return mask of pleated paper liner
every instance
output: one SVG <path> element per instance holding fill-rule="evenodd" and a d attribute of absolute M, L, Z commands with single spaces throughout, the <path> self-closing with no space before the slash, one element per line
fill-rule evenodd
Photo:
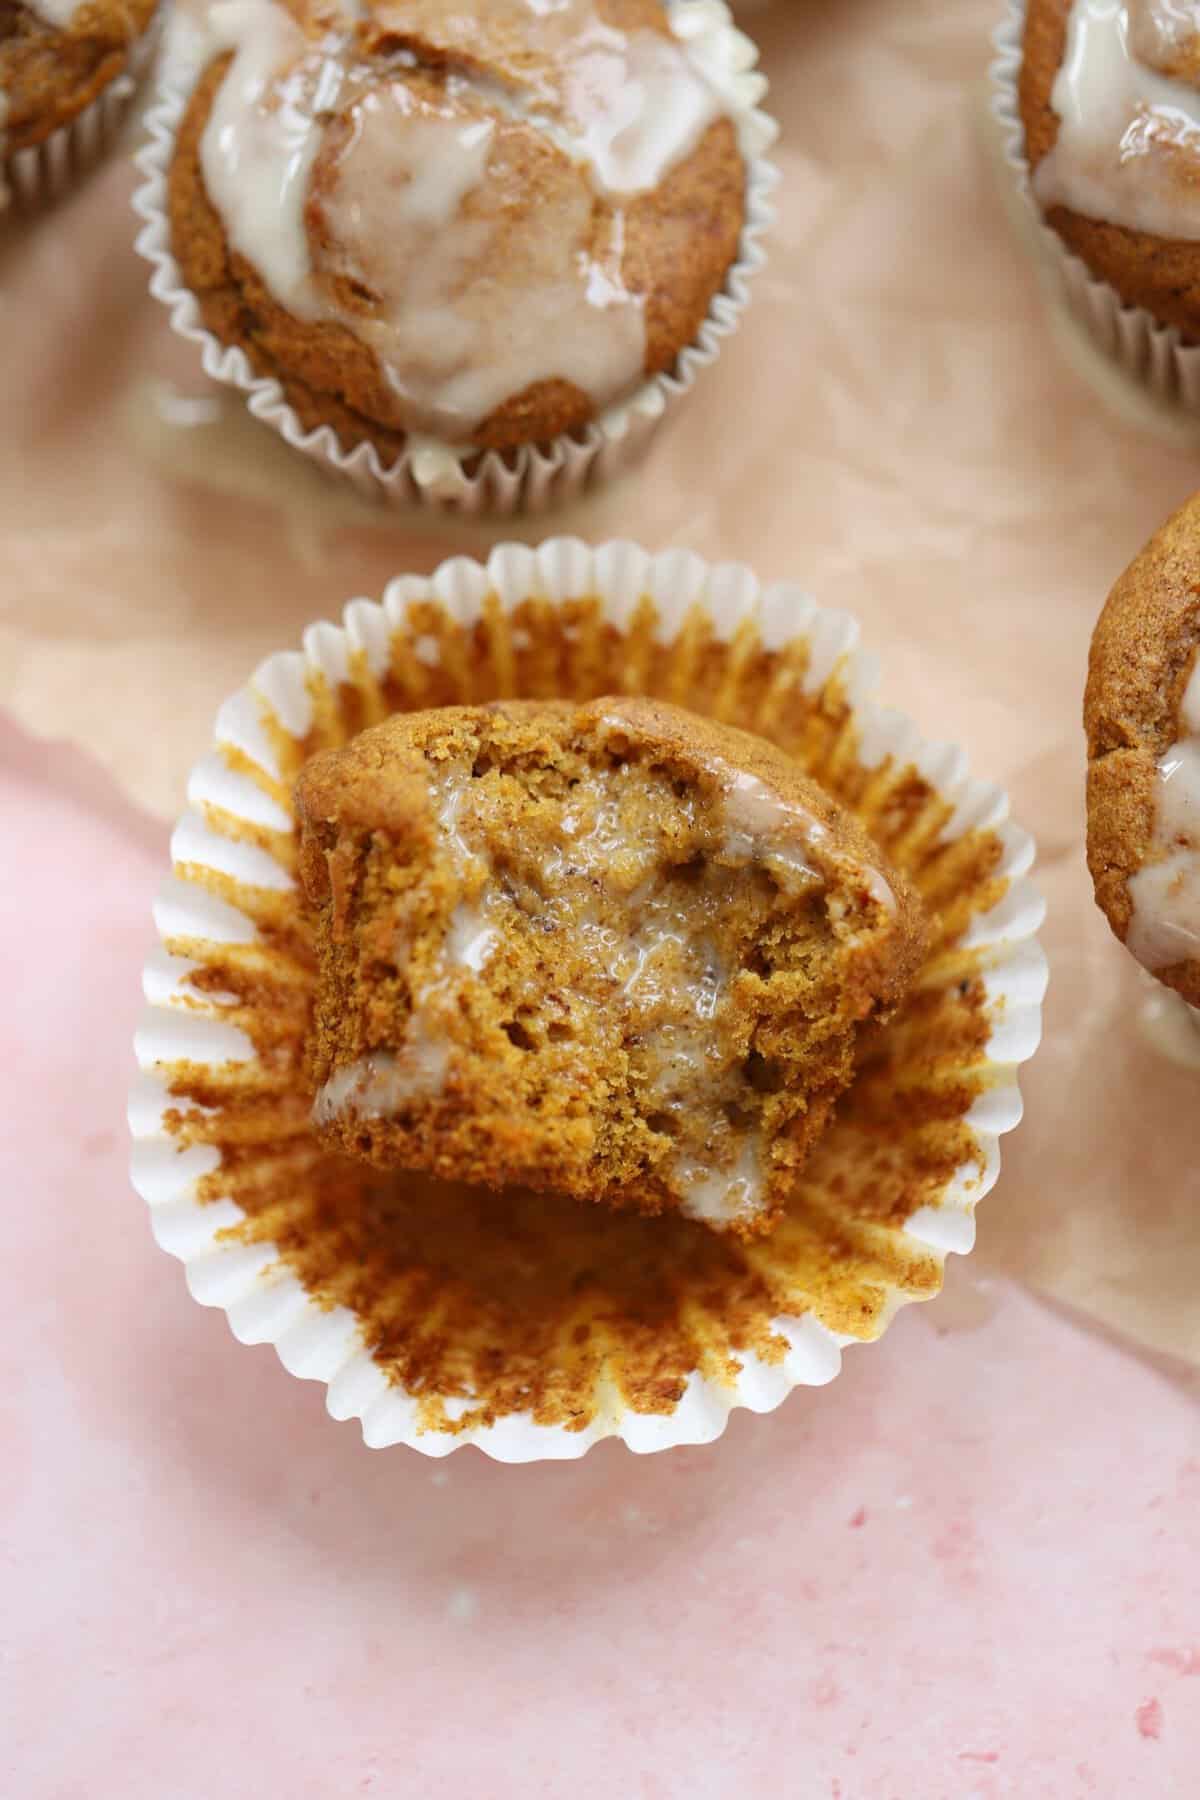
<path fill-rule="evenodd" d="M 155 56 L 161 36 L 162 12 L 161 6 L 150 26 L 130 50 L 126 68 L 71 121 L 54 131 L 40 144 L 6 155 L 0 126 L 0 221 L 10 209 L 14 216 L 35 214 L 57 203 L 110 152 L 120 136 Z"/>
<path fill-rule="evenodd" d="M 671 369 L 647 381 L 630 400 L 611 408 L 585 430 L 505 453 L 464 451 L 429 440 L 413 439 L 394 463 L 387 464 L 369 441 L 346 449 L 328 425 L 306 432 L 277 380 L 256 374 L 242 349 L 225 345 L 204 327 L 199 307 L 172 253 L 166 208 L 167 184 L 175 137 L 198 71 L 183 19 L 169 37 L 159 88 L 146 120 L 149 141 L 136 159 L 144 181 L 133 197 L 134 210 L 144 222 L 135 246 L 153 267 L 149 290 L 169 309 L 172 330 L 199 349 L 205 374 L 244 393 L 250 413 L 280 434 L 289 445 L 370 499 L 399 507 L 421 506 L 464 515 L 535 514 L 574 499 L 633 466 L 647 452 L 665 420 L 691 390 L 698 376 L 716 361 L 726 338 L 735 332 L 750 298 L 750 282 L 767 260 L 761 240 L 775 217 L 770 198 L 779 177 L 764 157 L 778 131 L 759 106 L 768 85 L 757 69 L 757 49 L 735 26 L 724 0 L 668 0 L 675 28 L 723 96 L 736 123 L 748 171 L 746 217 L 738 255 L 695 341 L 682 351 Z"/>
<path fill-rule="evenodd" d="M 1200 345 L 1187 342 L 1177 327 L 1161 323 L 1147 309 L 1127 304 L 1113 287 L 1096 276 L 1045 221 L 1034 197 L 1018 99 L 1026 11 L 1025 0 L 1005 0 L 1005 17 L 992 36 L 995 56 L 991 65 L 992 109 L 1003 134 L 1005 159 L 1022 198 L 1033 213 L 1041 261 L 1070 317 L 1081 327 L 1093 344 L 1157 402 L 1189 412 L 1200 411 Z"/>
<path fill-rule="evenodd" d="M 326 1382 L 333 1416 L 360 1419 L 368 1445 L 408 1443 L 435 1456 L 469 1442 L 506 1461 L 577 1455 L 609 1434 L 642 1451 L 714 1439 L 736 1405 L 769 1411 L 796 1385 L 829 1382 L 847 1344 L 878 1338 L 900 1304 L 938 1292 L 945 1252 L 972 1248 L 975 1205 L 999 1172 L 998 1137 L 1020 1119 L 1017 1067 L 1038 1045 L 1046 966 L 1035 938 L 1043 908 L 1026 878 L 1034 852 L 997 788 L 968 779 L 960 752 L 923 742 L 912 723 L 869 702 L 875 672 L 849 616 L 822 611 L 790 585 L 763 589 L 748 570 L 614 542 L 596 550 L 564 538 L 536 550 L 503 545 L 482 565 L 463 558 L 390 584 L 382 605 L 354 600 L 342 625 L 313 625 L 301 651 L 273 655 L 218 715 L 214 748 L 195 769 L 156 918 L 161 943 L 145 969 L 149 1011 L 136 1043 L 140 1072 L 131 1106 L 135 1178 L 162 1246 L 183 1260 L 194 1297 L 225 1309 L 239 1339 L 274 1343 L 287 1369 Z M 743 1243 L 674 1216 L 653 1220 L 515 1192 L 499 1194 L 368 1172 L 318 1148 L 310 1129 L 301 1050 L 313 981 L 313 950 L 297 892 L 293 781 L 308 756 L 399 710 L 512 696 L 593 698 L 609 691 L 659 695 L 774 738 L 856 813 L 921 891 L 934 917 L 930 953 L 915 990 L 893 1023 L 874 1037 L 860 1073 L 773 1236 Z"/>

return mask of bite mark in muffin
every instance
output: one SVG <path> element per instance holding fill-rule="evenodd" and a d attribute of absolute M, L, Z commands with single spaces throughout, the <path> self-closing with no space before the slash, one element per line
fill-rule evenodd
<path fill-rule="evenodd" d="M 760 740 L 657 702 L 611 699 L 586 704 L 523 702 L 400 716 L 307 765 L 298 787 L 303 888 L 316 918 L 319 968 L 310 1056 L 315 1128 L 330 1146 L 372 1163 L 496 1186 L 514 1184 L 653 1213 L 672 1209 L 719 1227 L 751 1232 L 769 1227 L 853 1073 L 861 1030 L 902 998 L 925 946 L 920 903 L 865 836 L 786 756 Z"/>

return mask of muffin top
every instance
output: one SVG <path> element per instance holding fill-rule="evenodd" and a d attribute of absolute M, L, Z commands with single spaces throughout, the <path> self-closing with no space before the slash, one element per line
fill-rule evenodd
<path fill-rule="evenodd" d="M 1160 319 L 1194 332 L 1200 320 L 1200 13 L 1186 0 L 1028 0 L 1019 99 L 1034 194 L 1049 221 L 1074 251 L 1131 303 L 1145 306 Z"/>
<path fill-rule="evenodd" d="M 236 0 L 207 9 L 200 77 L 179 133 L 169 192 L 173 248 L 210 328 L 226 342 L 240 342 L 259 371 L 278 375 L 305 424 L 331 423 L 347 441 L 368 435 L 388 448 L 412 433 L 460 446 L 499 449 L 577 429 L 671 363 L 698 330 L 736 255 L 744 213 L 745 173 L 736 129 L 717 90 L 673 30 L 660 0 L 495 0 L 473 9 L 451 0 L 369 0 L 355 11 L 314 0 Z"/>
<path fill-rule="evenodd" d="M 86 108 L 125 68 L 130 47 L 145 32 L 153 16 L 157 0 L 26 0 L 0 0 L 0 147 L 6 155 L 35 146 Z"/>
<path fill-rule="evenodd" d="M 1140 962 L 1195 1006 L 1200 1003 L 1200 498 L 1196 496 L 1155 536 L 1114 587 L 1094 632 L 1085 701 L 1088 754 L 1088 857 L 1098 902 L 1116 933 Z"/>

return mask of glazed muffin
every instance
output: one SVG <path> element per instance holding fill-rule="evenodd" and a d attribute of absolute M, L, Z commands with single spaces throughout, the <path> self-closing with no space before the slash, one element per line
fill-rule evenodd
<path fill-rule="evenodd" d="M 0 0 L 0 156 L 8 157 L 41 145 L 62 127 L 69 125 L 127 71 L 134 48 L 145 36 L 153 21 L 157 0 L 65 0 Z"/>
<path fill-rule="evenodd" d="M 1046 220 L 1067 247 L 1128 306 L 1142 307 L 1162 324 L 1176 326 L 1187 338 L 1200 338 L 1200 19 L 1193 8 L 1168 0 L 1027 0 L 1018 101 L 1034 196 Z"/>
<path fill-rule="evenodd" d="M 1200 1006 L 1200 499 L 1197 495 L 1151 541 L 1113 588 L 1093 636 L 1085 703 L 1088 756 L 1088 858 L 1098 903 L 1118 936 L 1141 963 L 1194 1006 Z"/>
<path fill-rule="evenodd" d="M 253 0 L 211 15 L 197 79 L 176 136 L 166 192 L 172 252 L 209 333 L 243 350 L 255 374 L 276 379 L 304 430 L 330 425 L 345 451 L 366 441 L 390 464 L 406 446 L 431 440 L 462 451 L 509 450 L 578 432 L 672 365 L 697 334 L 738 255 L 748 179 L 735 123 L 658 0 L 572 0 L 548 10 L 531 0 L 498 0 L 470 9 L 453 0 L 372 0 L 343 12 L 314 0 Z"/>
<path fill-rule="evenodd" d="M 650 1212 L 673 1209 L 716 1226 L 751 1232 L 769 1226 L 854 1071 L 856 1042 L 866 1021 L 885 1016 L 906 989 L 924 948 L 918 901 L 857 826 L 780 752 L 759 739 L 657 702 L 611 698 L 582 705 L 529 701 L 401 715 L 308 764 L 297 787 L 303 889 L 316 917 L 319 966 L 310 1060 L 314 1126 L 329 1145 L 383 1167 L 402 1167 L 494 1186 L 513 1184 Z"/>

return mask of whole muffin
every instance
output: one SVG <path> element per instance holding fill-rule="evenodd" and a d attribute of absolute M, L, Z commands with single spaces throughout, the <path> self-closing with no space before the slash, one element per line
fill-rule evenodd
<path fill-rule="evenodd" d="M 1144 966 L 1193 1005 L 1200 1004 L 1200 494 L 1159 531 L 1116 584 L 1099 619 L 1092 642 L 1084 711 L 1088 750 L 1088 859 L 1097 901 L 1117 935 Z"/>
<path fill-rule="evenodd" d="M 885 1016 L 905 992 L 924 951 L 924 919 L 916 897 L 858 826 L 773 745 L 660 702 L 611 698 L 585 704 L 522 701 L 399 715 L 307 765 L 298 785 L 302 884 L 317 921 L 318 973 L 310 1064 L 316 1131 L 334 1147 L 373 1163 L 499 1186 L 513 1184 L 650 1212 L 675 1209 L 713 1226 L 755 1232 L 772 1223 L 854 1070 L 857 1040 L 865 1021 Z"/>
<path fill-rule="evenodd" d="M 39 145 L 85 110 L 128 66 L 132 49 L 145 34 L 153 19 L 157 0 L 82 0 L 75 6 L 68 0 L 0 0 L 0 155 L 11 156 Z"/>
<path fill-rule="evenodd" d="M 277 378 L 305 430 L 329 424 L 346 450 L 366 439 L 390 462 L 413 436 L 472 450 L 506 450 L 576 431 L 667 368 L 694 338 L 739 251 L 747 177 L 736 130 L 718 94 L 675 35 L 660 0 L 569 0 L 552 8 L 522 0 L 464 6 L 460 0 L 370 0 L 345 12 L 312 0 L 254 0 L 210 14 L 199 77 L 179 128 L 168 185 L 172 250 L 209 332 L 244 351 L 256 374 Z"/>
<path fill-rule="evenodd" d="M 1018 100 L 1035 197 L 1049 225 L 1096 276 L 1107 282 L 1127 305 L 1142 307 L 1162 324 L 1175 325 L 1189 338 L 1200 338 L 1200 22 L 1194 8 L 1168 0 L 1027 0 Z"/>

